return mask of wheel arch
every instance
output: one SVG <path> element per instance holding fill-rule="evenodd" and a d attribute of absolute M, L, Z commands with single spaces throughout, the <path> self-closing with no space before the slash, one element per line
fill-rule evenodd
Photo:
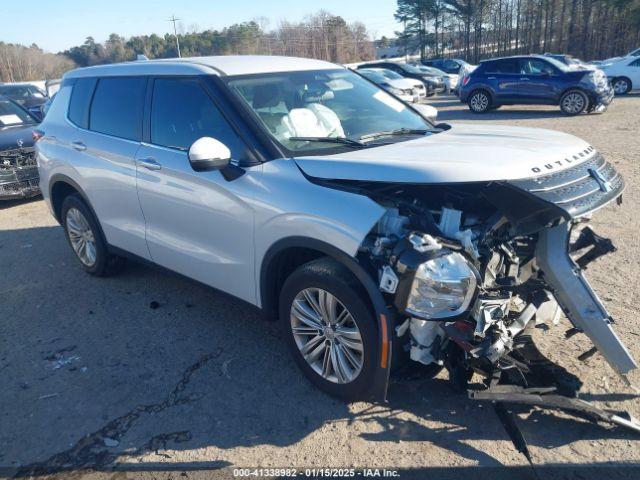
<path fill-rule="evenodd" d="M 386 400 L 386 393 L 391 362 L 391 342 L 394 314 L 387 306 L 385 299 L 371 276 L 356 259 L 345 252 L 330 244 L 317 239 L 300 236 L 286 237 L 279 240 L 269 248 L 264 256 L 260 266 L 260 277 L 259 292 L 263 314 L 270 320 L 278 319 L 278 299 L 281 287 L 288 275 L 301 265 L 314 259 L 326 256 L 335 260 L 348 269 L 362 288 L 366 295 L 365 301 L 371 308 L 375 316 L 379 342 L 377 368 L 374 384 L 371 391 L 372 399 L 382 401 Z"/>
<path fill-rule="evenodd" d="M 51 177 L 49 184 L 49 198 L 51 203 L 51 207 L 55 218 L 62 226 L 63 220 L 61 217 L 62 204 L 67 196 L 73 194 L 78 194 L 84 201 L 94 218 L 100 230 L 102 237 L 106 239 L 99 219 L 87 195 L 77 182 L 66 175 L 62 174 L 56 174 Z"/>

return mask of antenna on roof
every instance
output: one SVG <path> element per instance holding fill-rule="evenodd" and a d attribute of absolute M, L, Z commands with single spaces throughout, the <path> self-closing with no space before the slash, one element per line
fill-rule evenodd
<path fill-rule="evenodd" d="M 136 61 L 148 61 L 149 59 L 146 55 L 142 54 L 137 54 L 136 59 Z"/>

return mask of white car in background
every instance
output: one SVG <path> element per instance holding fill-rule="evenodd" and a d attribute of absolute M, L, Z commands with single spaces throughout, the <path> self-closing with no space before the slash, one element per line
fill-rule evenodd
<path fill-rule="evenodd" d="M 413 103 L 415 108 L 424 116 L 433 122 L 437 119 L 438 112 L 436 108 L 419 102 L 426 98 L 426 88 L 424 84 L 418 80 L 403 77 L 395 72 L 386 69 L 378 68 L 373 68 L 369 69 L 359 69 L 355 71 L 385 90 L 386 90 L 405 102 Z M 407 86 L 411 87 L 407 92 Z"/>
<path fill-rule="evenodd" d="M 362 73 L 368 79 L 406 101 L 413 102 L 418 102 L 425 99 L 427 94 L 425 85 L 419 80 L 405 77 L 391 70 L 382 68 L 368 68 L 366 69 L 359 69 L 358 72 Z M 403 98 L 391 89 L 404 89 L 408 87 L 412 90 L 412 99 L 408 100 Z"/>
<path fill-rule="evenodd" d="M 614 63 L 602 65 L 599 67 L 604 71 L 612 86 L 616 95 L 628 94 L 632 90 L 636 90 L 640 89 L 640 56 L 627 56 Z"/>

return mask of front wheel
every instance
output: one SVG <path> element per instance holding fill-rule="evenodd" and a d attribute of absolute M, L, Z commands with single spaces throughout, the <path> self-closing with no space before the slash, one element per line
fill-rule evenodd
<path fill-rule="evenodd" d="M 572 90 L 565 93 L 560 100 L 560 107 L 563 113 L 569 116 L 573 116 L 581 114 L 588 108 L 589 100 L 587 96 L 584 92 L 577 90 Z"/>
<path fill-rule="evenodd" d="M 298 268 L 285 282 L 280 295 L 280 315 L 295 362 L 313 384 L 328 394 L 350 401 L 365 398 L 371 386 L 378 352 L 376 343 L 377 331 L 374 321 L 375 317 L 366 306 L 357 283 L 345 267 L 333 260 L 324 258 L 306 264 Z"/>
<path fill-rule="evenodd" d="M 491 99 L 486 91 L 479 90 L 474 92 L 470 95 L 468 104 L 471 111 L 475 113 L 485 113 L 491 109 Z"/>

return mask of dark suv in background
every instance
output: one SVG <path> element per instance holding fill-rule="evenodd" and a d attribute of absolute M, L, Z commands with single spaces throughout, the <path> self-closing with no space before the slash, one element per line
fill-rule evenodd
<path fill-rule="evenodd" d="M 423 60 L 422 63 L 423 65 L 439 69 L 449 74 L 459 74 L 461 69 L 470 67 L 472 66 L 463 60 L 459 59 L 437 58 L 439 59 Z"/>
<path fill-rule="evenodd" d="M 484 61 L 463 79 L 459 88 L 461 101 L 468 104 L 472 112 L 483 113 L 503 105 L 524 104 L 558 105 L 566 115 L 577 115 L 586 111 L 604 111 L 612 100 L 614 94 L 603 72 L 599 70 L 572 68 L 550 57 L 540 56 L 518 56 Z"/>

